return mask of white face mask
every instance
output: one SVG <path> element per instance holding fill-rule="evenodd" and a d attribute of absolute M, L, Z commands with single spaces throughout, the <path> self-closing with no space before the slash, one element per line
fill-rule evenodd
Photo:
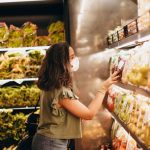
<path fill-rule="evenodd" d="M 78 70 L 79 68 L 79 61 L 78 57 L 76 57 L 70 62 L 71 66 L 71 71 L 74 72 Z"/>

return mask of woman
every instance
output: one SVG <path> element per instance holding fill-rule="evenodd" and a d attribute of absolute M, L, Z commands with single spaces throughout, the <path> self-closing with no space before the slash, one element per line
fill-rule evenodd
<path fill-rule="evenodd" d="M 33 150 L 66 150 L 69 139 L 81 138 L 81 119 L 91 120 L 98 111 L 101 106 L 104 95 L 109 86 L 117 81 L 118 75 L 117 77 L 118 72 L 116 72 L 104 82 L 97 92 L 95 99 L 90 103 L 88 107 L 87 107 L 80 102 L 78 98 L 74 93 L 72 89 L 72 80 L 71 76 L 72 72 L 77 70 L 79 67 L 79 61 L 75 54 L 73 50 L 67 43 L 64 42 L 52 45 L 46 52 L 46 55 L 41 66 L 39 73 L 37 85 L 42 91 L 41 95 L 40 108 L 40 120 L 37 132 L 33 139 L 32 146 Z"/>

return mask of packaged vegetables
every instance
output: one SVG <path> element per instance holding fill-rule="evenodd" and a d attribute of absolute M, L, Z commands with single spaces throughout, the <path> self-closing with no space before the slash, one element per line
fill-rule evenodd
<path fill-rule="evenodd" d="M 119 70 L 120 72 L 121 82 L 130 84 L 135 85 L 139 87 L 143 88 L 147 90 L 150 90 L 149 88 L 150 82 L 150 57 L 149 48 L 150 44 L 148 41 L 141 46 L 138 46 L 135 48 L 128 51 L 121 51 L 116 55 L 112 57 L 111 56 L 110 67 L 110 71 L 112 74 L 115 70 Z"/>
<path fill-rule="evenodd" d="M 148 89 L 148 76 L 150 69 L 150 56 L 149 49 L 150 43 L 146 42 L 148 43 L 145 43 L 141 46 L 136 47 L 136 48 L 132 50 L 135 51 L 135 54 L 131 56 L 127 63 L 126 63 L 124 68 L 122 81 L 125 83 L 129 83 L 143 88 L 146 89 Z"/>
<path fill-rule="evenodd" d="M 37 35 L 37 25 L 34 24 L 30 22 L 27 22 L 22 25 L 23 37 L 24 38 L 23 43 L 25 44 L 22 44 L 26 47 L 31 46 L 35 46 L 35 43 Z"/>
<path fill-rule="evenodd" d="M 8 39 L 9 33 L 9 31 L 7 25 L 3 22 L 1 22 L 0 25 L 0 42 L 4 42 Z"/>
<path fill-rule="evenodd" d="M 113 85 L 109 90 L 109 94 L 107 103 L 108 107 L 109 110 L 114 112 L 119 118 L 121 120 L 125 123 L 132 133 L 133 133 L 148 147 L 150 147 L 150 143 L 148 139 L 149 139 L 150 135 L 150 98 L 144 96 L 139 94 L 135 94 L 131 91 L 123 89 L 120 87 Z M 110 105 L 110 101 L 114 107 L 111 109 Z"/>
<path fill-rule="evenodd" d="M 8 47 L 13 47 L 11 48 L 18 47 L 22 47 L 23 45 L 23 33 L 21 29 L 17 27 L 13 26 L 15 25 L 10 25 L 9 34 L 9 38 L 7 42 Z"/>
<path fill-rule="evenodd" d="M 51 38 L 51 42 L 52 44 L 60 42 L 65 41 L 64 27 L 64 23 L 60 21 L 58 21 L 55 23 L 50 24 L 49 28 L 48 26 L 48 31 L 49 35 L 47 35 Z"/>
<path fill-rule="evenodd" d="M 51 44 L 51 40 L 50 37 L 46 36 L 38 36 L 36 39 L 35 45 L 38 46 L 39 45 L 46 46 Z"/>
<path fill-rule="evenodd" d="M 8 112 L 2 111 L 4 112 L 0 112 L 0 141 L 6 140 L 9 139 L 13 140 L 18 141 L 22 138 L 25 132 L 25 123 L 24 123 L 27 117 L 27 115 L 25 115 L 22 113 L 18 113 L 14 115 L 13 116 L 12 112 Z"/>
<path fill-rule="evenodd" d="M 137 19 L 138 25 L 138 27 L 139 31 L 147 29 L 150 27 L 150 11 L 146 11 L 148 12 L 145 12 L 142 16 Z"/>
<path fill-rule="evenodd" d="M 38 36 L 38 26 L 35 24 L 31 22 L 25 22 L 20 28 L 13 25 L 10 25 L 9 29 L 6 24 L 7 23 L 1 22 L 0 23 L 0 48 L 6 48 L 23 47 L 42 46 L 48 46 L 51 44 L 57 43 L 60 42 L 65 41 L 64 24 L 63 22 L 59 21 L 51 23 L 48 27 L 48 35 Z"/>
<path fill-rule="evenodd" d="M 23 78 L 36 77 L 36 76 L 41 64 L 41 62 L 44 56 L 45 50 L 30 50 L 32 51 L 24 52 L 26 51 L 18 52 L 20 51 L 7 52 L 3 54 L 0 55 L 0 79 L 12 79 Z"/>
<path fill-rule="evenodd" d="M 115 29 L 108 31 L 107 37 L 107 41 L 108 45 L 110 45 L 123 39 L 128 37 L 129 36 L 133 35 L 141 31 L 148 30 L 150 27 L 150 11 L 149 8 L 147 12 L 146 10 L 143 15 L 142 13 L 142 16 L 140 16 L 136 19 L 135 19 L 123 26 L 117 26 Z M 148 1 L 150 0 L 146 0 Z"/>
<path fill-rule="evenodd" d="M 9 30 L 7 25 L 3 22 L 1 22 L 0 25 L 0 48 L 5 47 L 6 47 L 7 44 L 6 43 L 7 39 L 8 41 L 9 35 Z"/>
<path fill-rule="evenodd" d="M 137 143 L 136 142 L 130 135 L 131 134 L 129 134 L 115 121 L 113 124 L 111 133 L 112 139 L 112 141 L 113 149 L 118 150 L 139 150 L 141 149 L 137 147 Z"/>
<path fill-rule="evenodd" d="M 0 88 L 0 107 L 2 108 L 15 107 L 19 107 L 34 106 L 36 103 L 38 99 L 40 94 L 40 90 L 38 89 L 36 85 L 28 86 L 22 85 L 24 86 L 14 86 L 4 87 Z"/>

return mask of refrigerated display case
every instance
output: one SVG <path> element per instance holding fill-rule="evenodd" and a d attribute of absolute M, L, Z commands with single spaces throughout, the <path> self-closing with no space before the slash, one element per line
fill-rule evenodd
<path fill-rule="evenodd" d="M 109 77 L 109 60 L 111 56 L 116 54 L 119 51 L 115 49 L 106 49 L 107 43 L 105 40 L 108 30 L 112 29 L 118 26 L 120 26 L 123 21 L 125 22 L 132 19 L 137 16 L 137 4 L 135 0 L 114 0 L 110 1 L 100 0 L 93 0 L 89 1 L 83 0 L 68 0 L 69 10 L 70 30 L 71 46 L 75 49 L 76 53 L 80 58 L 80 67 L 78 71 L 74 75 L 74 88 L 77 92 L 80 99 L 84 104 L 88 105 L 93 98 L 96 92 L 99 88 L 102 82 Z M 76 141 L 76 149 L 79 150 L 97 150 L 101 144 L 103 144 L 111 142 L 110 133 L 112 124 L 112 120 L 111 116 L 105 108 L 101 108 L 101 109 L 95 118 L 91 121 L 88 121 L 84 124 L 83 122 L 83 133 L 85 133 L 81 140 Z M 95 131 L 95 126 L 102 129 L 96 130 Z M 123 36 L 120 30 L 120 37 Z"/>
<path fill-rule="evenodd" d="M 137 143 L 138 147 L 144 150 L 150 150 L 150 145 L 149 141 L 150 137 L 150 120 L 149 116 L 150 104 L 150 89 L 149 85 L 150 75 L 150 48 L 149 50 L 150 42 L 150 30 L 149 26 L 145 26 L 144 22 L 142 28 L 141 26 L 142 23 L 140 21 L 140 25 L 142 29 L 130 36 L 130 35 L 126 36 L 125 38 L 118 42 L 110 45 L 110 47 L 117 48 L 119 52 L 115 55 L 111 57 L 110 64 L 110 71 L 111 75 L 115 70 L 120 70 L 120 82 L 115 85 L 111 86 L 109 90 L 106 94 L 104 100 L 104 104 L 110 112 L 113 117 L 131 136 Z M 142 15 L 142 17 L 146 14 L 146 20 L 150 20 L 149 11 Z M 137 27 L 139 27 L 139 22 L 137 22 Z M 137 20 L 141 20 L 139 16 Z M 127 149 L 129 148 L 124 148 Z"/>
<path fill-rule="evenodd" d="M 40 1 L 32 1 L 24 2 L 26 1 L 10 2 L 0 2 L 0 12 L 1 16 L 0 23 L 0 117 L 0 122 L 1 126 L 0 133 L 0 149 L 3 149 L 5 147 L 15 148 L 17 144 L 22 138 L 26 134 L 25 125 L 25 121 L 27 118 L 28 114 L 32 112 L 41 92 L 34 83 L 37 79 L 37 73 L 41 63 L 46 51 L 50 46 L 50 45 L 61 41 L 65 41 L 69 39 L 68 35 L 69 29 L 68 31 L 67 9 L 64 9 L 68 6 L 64 6 L 65 2 L 61 0 L 42 0 Z"/>

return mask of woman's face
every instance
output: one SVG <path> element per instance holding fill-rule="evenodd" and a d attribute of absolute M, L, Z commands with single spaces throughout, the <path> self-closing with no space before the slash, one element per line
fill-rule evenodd
<path fill-rule="evenodd" d="M 75 54 L 74 51 L 72 47 L 69 47 L 69 56 L 70 62 L 75 58 Z"/>
<path fill-rule="evenodd" d="M 75 57 L 74 49 L 71 47 L 69 47 L 69 61 L 70 63 Z M 73 67 L 69 62 L 68 66 L 68 67 L 70 71 L 72 67 Z"/>
<path fill-rule="evenodd" d="M 69 47 L 69 58 L 70 62 L 75 58 L 75 55 L 74 51 L 72 47 Z M 71 67 L 73 67 L 70 63 L 69 65 L 69 71 Z"/>
<path fill-rule="evenodd" d="M 69 58 L 70 62 L 68 67 L 70 71 L 70 72 L 74 72 L 78 70 L 79 68 L 79 60 L 75 55 L 74 51 L 72 47 L 69 47 Z"/>

